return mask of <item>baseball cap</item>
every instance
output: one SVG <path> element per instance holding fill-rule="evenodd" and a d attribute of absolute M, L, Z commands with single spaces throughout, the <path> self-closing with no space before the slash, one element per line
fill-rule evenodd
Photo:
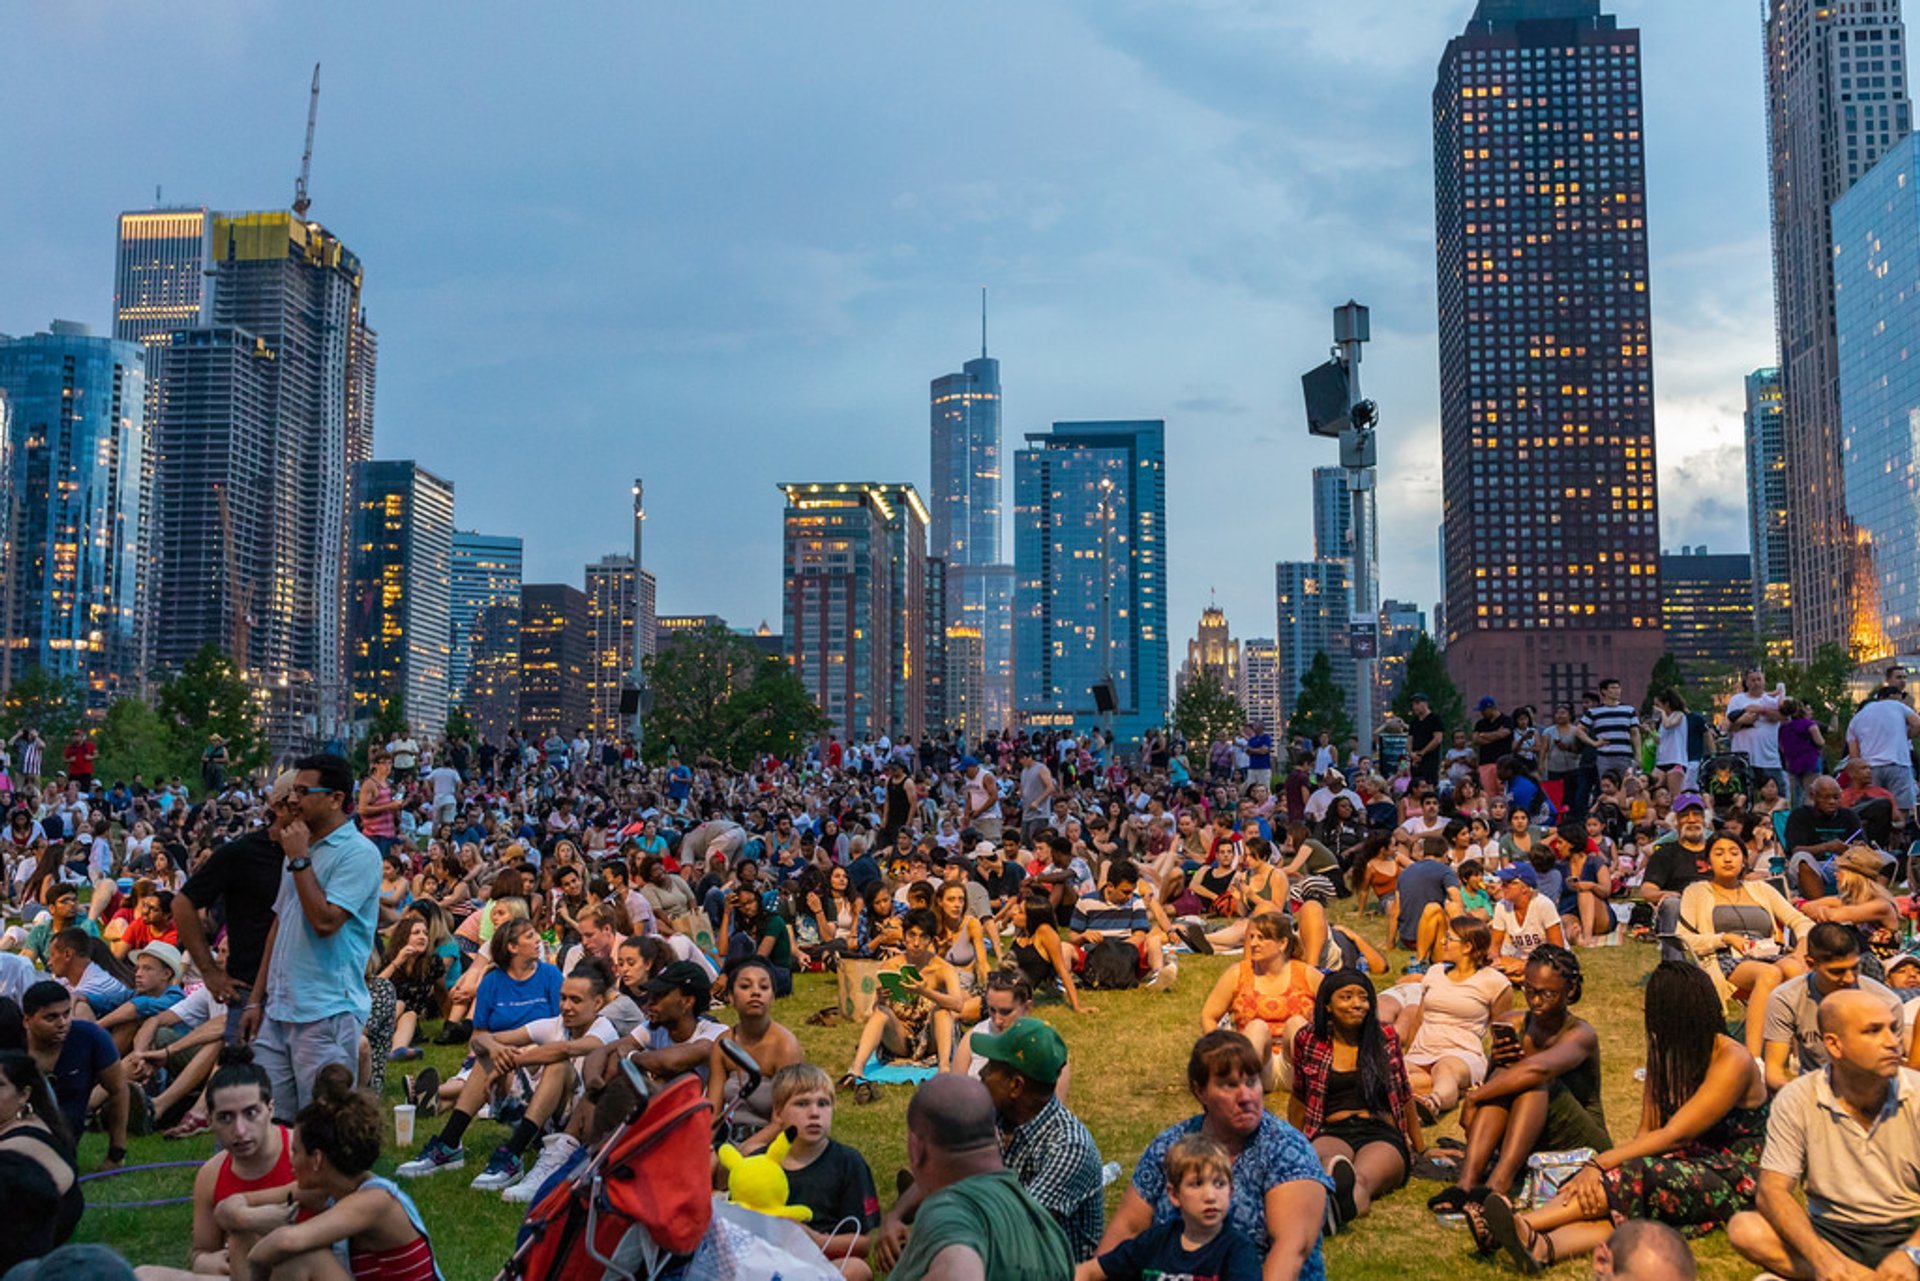
<path fill-rule="evenodd" d="M 1920 965 L 1920 957 L 1912 953 L 1901 952 L 1887 960 L 1884 965 L 1884 973 L 1890 977 L 1896 970 L 1908 965 Z"/>
<path fill-rule="evenodd" d="M 1016 1021 L 1003 1033 L 975 1032 L 970 1041 L 973 1052 L 990 1061 L 999 1063 L 1043 1085 L 1051 1086 L 1057 1082 L 1067 1060 L 1066 1048 L 1059 1034 L 1051 1027 L 1037 1018 L 1027 1017 Z"/>
<path fill-rule="evenodd" d="M 1503 886 L 1518 881 L 1532 888 L 1538 888 L 1538 877 L 1533 867 L 1527 863 L 1516 863 L 1501 869 L 1496 873 L 1494 878 L 1497 883 Z"/>
<path fill-rule="evenodd" d="M 1410 702 L 1421 702 L 1430 703 L 1431 701 L 1427 694 L 1423 692 L 1415 692 L 1410 697 Z"/>
<path fill-rule="evenodd" d="M 1484 711 L 1498 706 L 1497 701 L 1490 696 L 1484 696 L 1477 701 L 1476 710 Z"/>
<path fill-rule="evenodd" d="M 177 983 L 184 973 L 184 958 L 176 946 L 163 941 L 155 941 L 132 953 L 132 959 L 136 961 L 143 956 L 150 956 L 159 961 L 170 969 Z"/>
<path fill-rule="evenodd" d="M 996 857 L 999 849 L 994 842 L 982 841 L 973 849 L 973 857 L 976 859 Z"/>
<path fill-rule="evenodd" d="M 686 995 L 694 1001 L 697 1014 L 706 1010 L 710 993 L 710 983 L 704 969 L 692 961 L 676 961 L 667 965 L 647 980 L 644 990 L 649 997 L 659 997 L 677 991 Z"/>
<path fill-rule="evenodd" d="M 1673 804 L 1673 809 L 1676 814 L 1692 810 L 1706 811 L 1706 803 L 1700 793 L 1688 792 L 1680 795 Z"/>
<path fill-rule="evenodd" d="M 980 762 L 976 756 L 968 755 L 962 758 L 959 764 L 962 770 L 970 769 L 979 766 Z"/>

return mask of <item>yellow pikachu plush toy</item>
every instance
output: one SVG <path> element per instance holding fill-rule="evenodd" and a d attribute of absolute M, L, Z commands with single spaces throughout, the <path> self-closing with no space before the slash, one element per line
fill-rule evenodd
<path fill-rule="evenodd" d="M 814 1216 L 807 1207 L 786 1204 L 790 1186 L 786 1173 L 780 1163 L 791 1147 L 792 1130 L 778 1134 L 764 1153 L 746 1158 L 731 1144 L 723 1144 L 719 1151 L 722 1167 L 729 1172 L 729 1199 L 731 1203 L 758 1213 L 805 1223 Z"/>

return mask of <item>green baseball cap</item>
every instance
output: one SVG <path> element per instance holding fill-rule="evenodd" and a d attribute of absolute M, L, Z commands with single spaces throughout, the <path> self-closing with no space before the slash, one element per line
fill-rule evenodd
<path fill-rule="evenodd" d="M 1041 1084 L 1050 1086 L 1056 1083 L 1067 1062 L 1067 1050 L 1061 1037 L 1052 1027 L 1036 1018 L 1026 1017 L 1015 1022 L 1003 1033 L 975 1032 L 970 1039 L 971 1050 L 985 1059 L 1002 1064 Z"/>

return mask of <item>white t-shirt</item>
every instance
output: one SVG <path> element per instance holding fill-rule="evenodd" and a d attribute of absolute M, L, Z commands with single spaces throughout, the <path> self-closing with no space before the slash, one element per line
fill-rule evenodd
<path fill-rule="evenodd" d="M 556 1044 L 576 1039 L 566 1029 L 562 1018 L 558 1015 L 531 1021 L 524 1025 L 532 1044 L 542 1046 Z M 597 1040 L 604 1046 L 620 1038 L 612 1023 L 602 1015 L 597 1017 L 583 1035 Z"/>
<path fill-rule="evenodd" d="M 1858 710 L 1848 724 L 1847 737 L 1857 748 L 1857 754 L 1871 766 L 1906 765 L 1909 761 L 1908 717 L 1911 713 L 1905 704 L 1893 697 L 1870 702 Z"/>
<path fill-rule="evenodd" d="M 456 802 L 461 781 L 459 773 L 444 764 L 432 770 L 428 777 L 432 786 L 434 799 L 436 806 L 446 802 Z"/>
<path fill-rule="evenodd" d="M 26 989 L 42 977 L 35 969 L 32 963 L 24 957 L 12 952 L 0 952 L 0 996 L 11 1000 L 18 1006 Z"/>
<path fill-rule="evenodd" d="M 1442 836 L 1448 821 L 1444 816 L 1437 816 L 1430 826 L 1422 813 L 1409 818 L 1401 825 L 1400 830 L 1417 840 L 1428 836 Z"/>
<path fill-rule="evenodd" d="M 712 963 L 686 935 L 667 935 L 665 940 L 677 959 L 692 962 L 701 966 L 710 980 L 718 978 L 718 971 Z"/>
<path fill-rule="evenodd" d="M 1493 932 L 1504 934 L 1501 956 L 1525 959 L 1540 945 L 1548 941 L 1548 930 L 1561 924 L 1556 908 L 1537 892 L 1531 899 L 1524 919 L 1516 918 L 1510 906 L 1504 900 L 1496 905 L 1491 927 Z"/>
<path fill-rule="evenodd" d="M 226 1007 L 214 999 L 212 993 L 204 984 L 189 991 L 183 999 L 172 1006 L 169 1011 L 177 1017 L 182 1025 L 189 1031 L 199 1028 L 210 1020 L 218 1011 L 224 1018 Z"/>
<path fill-rule="evenodd" d="M 1733 730 L 1731 741 L 1733 751 L 1746 754 L 1751 764 L 1758 768 L 1778 769 L 1781 765 L 1778 744 L 1779 721 L 1761 719 L 1749 727 Z M 1727 714 L 1730 723 L 1737 721 L 1749 708 L 1757 707 L 1778 713 L 1779 701 L 1772 695 L 1751 696 L 1744 693 L 1734 694 L 1728 703 Z"/>

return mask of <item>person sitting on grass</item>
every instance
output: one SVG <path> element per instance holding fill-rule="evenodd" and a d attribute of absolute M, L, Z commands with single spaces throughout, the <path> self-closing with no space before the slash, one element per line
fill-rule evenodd
<path fill-rule="evenodd" d="M 443 984 L 447 961 L 434 951 L 429 924 L 422 916 L 410 910 L 402 914 L 389 933 L 386 948 L 375 976 L 392 981 L 397 1005 L 395 1024 L 389 1058 L 397 1062 L 421 1058 L 422 1051 L 413 1044 L 420 1020 L 439 1014 L 445 1005 L 446 990 Z"/>
<path fill-rule="evenodd" d="M 540 1019 L 551 1019 L 559 1013 L 563 979 L 559 969 L 539 959 L 544 945 L 537 928 L 529 918 L 517 915 L 496 929 L 487 951 L 492 963 L 480 981 L 472 1010 L 473 1036 L 483 1032 L 499 1035 Z M 471 1059 L 439 1089 L 439 1102 L 449 1102 L 460 1097 L 473 1066 Z"/>
<path fill-rule="evenodd" d="M 1286 1089 L 1291 1085 L 1290 1057 L 1294 1039 L 1312 1017 L 1315 996 L 1322 978 L 1319 971 L 1294 956 L 1294 938 L 1291 920 L 1279 912 L 1266 912 L 1249 921 L 1241 960 L 1222 973 L 1203 1005 L 1199 1021 L 1201 1034 L 1213 1032 L 1229 1017 L 1235 1030 L 1250 1040 L 1264 1065 L 1263 1080 L 1269 1089 Z"/>
<path fill-rule="evenodd" d="M 795 1033 L 772 1018 L 777 979 L 772 963 L 761 957 L 750 956 L 735 962 L 725 981 L 728 999 L 736 1015 L 736 1024 L 715 1040 L 709 1056 L 708 1085 L 710 1102 L 716 1117 L 741 1089 L 743 1072 L 723 1048 L 724 1043 L 736 1044 L 760 1067 L 762 1082 L 737 1108 L 732 1121 L 737 1133 L 752 1133 L 769 1123 L 776 1109 L 772 1095 L 772 1078 L 781 1068 L 804 1061 L 804 1054 Z"/>
<path fill-rule="evenodd" d="M 1522 980 L 1528 1012 L 1517 1020 L 1494 1023 L 1493 1060 L 1496 1070 L 1464 1097 L 1460 1121 L 1467 1141 L 1455 1183 L 1427 1200 L 1429 1208 L 1439 1213 L 1461 1213 L 1469 1203 L 1509 1191 L 1531 1153 L 1589 1147 L 1599 1152 L 1612 1147 L 1602 1104 L 1599 1039 L 1591 1025 L 1570 1013 L 1582 994 L 1582 972 L 1577 958 L 1564 947 L 1542 943 L 1527 960 Z"/>
<path fill-rule="evenodd" d="M 0 1050 L 0 1200 L 9 1218 L 8 1230 L 0 1235 L 0 1269 L 11 1269 L 15 1264 L 45 1255 L 71 1238 L 85 1207 L 74 1157 L 74 1141 L 44 1073 L 33 1057 L 16 1049 Z"/>
<path fill-rule="evenodd" d="M 1166 934 L 1155 926 L 1137 890 L 1139 877 L 1134 864 L 1122 858 L 1108 865 L 1106 881 L 1095 894 L 1082 896 L 1072 908 L 1071 940 L 1081 952 L 1082 966 L 1094 947 L 1121 942 L 1133 949 L 1136 959 L 1136 972 L 1146 987 L 1169 988 L 1178 974 L 1178 966 L 1165 958 Z"/>
<path fill-rule="evenodd" d="M 1485 1079 L 1488 1069 L 1485 1039 L 1493 1022 L 1506 1016 L 1512 1001 L 1512 985 L 1505 975 L 1488 964 L 1492 933 L 1486 922 L 1472 916 L 1455 916 L 1441 940 L 1440 963 L 1424 974 L 1418 1001 L 1409 1002 L 1405 1057 L 1417 1112 L 1423 1124 L 1433 1124 L 1456 1105 L 1462 1096 Z"/>
<path fill-rule="evenodd" d="M 201 1166 L 195 1178 L 192 1197 L 193 1219 L 188 1268 L 184 1271 L 167 1267 L 147 1266 L 137 1270 L 138 1281 L 182 1281 L 205 1276 L 228 1277 L 232 1274 L 227 1235 L 216 1219 L 216 1209 L 229 1198 L 259 1191 L 285 1190 L 295 1183 L 291 1160 L 291 1130 L 272 1121 L 270 1080 L 264 1070 L 254 1063 L 248 1047 L 222 1047 L 219 1066 L 207 1088 L 207 1101 L 219 1150 Z"/>
<path fill-rule="evenodd" d="M 1287 1281 L 1324 1281 L 1327 1275 L 1319 1243 L 1331 1182 L 1311 1145 L 1295 1128 L 1266 1108 L 1265 1059 L 1242 1034 L 1218 1029 L 1198 1038 L 1187 1065 L 1187 1087 L 1202 1109 L 1201 1114 L 1165 1129 L 1140 1156 L 1131 1182 L 1109 1222 L 1097 1253 L 1105 1253 L 1156 1224 L 1179 1221 L 1182 1213 L 1174 1201 L 1166 1170 L 1166 1155 L 1175 1143 L 1195 1133 L 1203 1134 L 1221 1144 L 1232 1161 L 1232 1193 L 1227 1218 L 1229 1226 L 1248 1238 L 1262 1257 L 1263 1277 Z"/>
<path fill-rule="evenodd" d="M 1554 904 L 1538 892 L 1539 876 L 1531 863 L 1519 862 L 1502 869 L 1494 878 L 1499 890 L 1499 898 L 1491 924 L 1490 950 L 1495 967 L 1510 979 L 1518 981 L 1524 973 L 1531 953 L 1539 946 L 1548 945 L 1565 948 L 1566 940 L 1561 919 Z"/>
<path fill-rule="evenodd" d="M 153 1100 L 154 1113 L 169 1139 L 187 1138 L 205 1131 L 209 1126 L 202 1088 L 218 1064 L 230 1010 L 203 984 L 177 1003 L 141 1023 L 124 1058 L 130 1079 L 144 1089 L 164 1070 L 167 1085 Z M 227 946 L 223 940 L 215 953 L 225 960 Z"/>
<path fill-rule="evenodd" d="M 1333 1226 L 1337 1232 L 1370 1212 L 1373 1201 L 1404 1184 L 1413 1155 L 1425 1147 L 1404 1063 L 1394 1031 L 1380 1023 L 1372 983 L 1359 971 L 1345 970 L 1326 976 L 1315 995 L 1312 1023 L 1297 1033 L 1293 1054 L 1296 1078 L 1289 1101 L 1289 1119 L 1312 1144 L 1333 1184 Z"/>
<path fill-rule="evenodd" d="M 312 1100 L 298 1115 L 293 1128 L 292 1165 L 297 1186 L 291 1193 L 283 1189 L 257 1190 L 226 1199 L 215 1210 L 216 1223 L 228 1234 L 228 1252 L 236 1267 L 275 1281 L 346 1281 L 374 1277 L 410 1281 L 442 1277 L 424 1223 L 412 1201 L 394 1182 L 370 1173 L 381 1149 L 383 1118 L 372 1094 L 355 1090 L 351 1071 L 339 1063 L 324 1065 L 312 1086 Z M 335 1251 L 343 1245 L 349 1262 L 344 1267 Z"/>
<path fill-rule="evenodd" d="M 471 1045 L 479 1060 L 470 1074 L 442 1132 L 428 1141 L 420 1156 L 397 1167 L 396 1174 L 403 1178 L 420 1177 L 462 1167 L 465 1155 L 461 1140 L 474 1117 L 488 1098 L 500 1099 L 510 1092 L 514 1076 L 538 1068 L 522 1111 L 506 1142 L 497 1147 L 470 1186 L 478 1190 L 511 1192 L 519 1181 L 529 1182 L 529 1193 L 543 1183 L 548 1172 L 571 1155 L 571 1139 L 563 1134 L 550 1136 L 531 1172 L 523 1167 L 523 1154 L 551 1120 L 564 1120 L 563 1111 L 573 1100 L 579 1080 L 572 1062 L 614 1043 L 619 1037 L 601 1015 L 613 978 L 596 960 L 580 964 L 561 990 L 559 1016 L 539 1019 L 502 1033 L 476 1032 Z"/>
<path fill-rule="evenodd" d="M 1224 1146 L 1204 1133 L 1193 1133 L 1169 1146 L 1163 1163 L 1165 1184 L 1180 1217 L 1162 1221 L 1077 1266 L 1073 1281 L 1149 1281 L 1164 1277 L 1205 1277 L 1217 1281 L 1261 1281 L 1262 1259 L 1250 1240 L 1227 1220 L 1233 1200 L 1233 1159 Z"/>
<path fill-rule="evenodd" d="M 1076 983 L 1070 954 L 1055 925 L 1051 900 L 1044 890 L 1024 888 L 1010 898 L 1007 913 L 1012 938 L 1004 951 L 1004 961 L 1024 976 L 1035 994 L 1050 993 L 1057 987 L 1074 1013 L 1093 1013 L 1095 1008 L 1083 1003 Z"/>
<path fill-rule="evenodd" d="M 60 982 L 44 979 L 28 987 L 21 1000 L 27 1050 L 51 1083 L 68 1135 L 83 1134 L 98 1091 L 98 1107 L 109 1142 L 101 1169 L 117 1169 L 125 1160 L 131 1090 L 139 1088 L 131 1084 L 110 1035 L 92 1023 L 74 1017 L 74 998 Z"/>
<path fill-rule="evenodd" d="M 1920 1149 L 1920 1074 L 1903 1065 L 1899 1026 L 1884 1002 L 1866 991 L 1836 991 L 1819 1004 L 1818 1019 L 1828 1058 L 1827 1070 L 1806 1072 L 1782 1089 L 1773 1100 L 1759 1173 L 1757 1209 L 1735 1215 L 1728 1225 L 1728 1240 L 1745 1259 L 1784 1277 L 1863 1278 L 1912 1277 L 1920 1264 L 1920 1173 L 1912 1155 Z"/>
<path fill-rule="evenodd" d="M 985 1017 L 958 1038 L 954 1058 L 953 1071 L 979 1078 L 986 1060 L 974 1052 L 970 1039 L 975 1033 L 1002 1034 L 1015 1022 L 1032 1016 L 1033 992 L 1026 978 L 1015 970 L 998 970 L 989 975 L 983 1002 Z M 1071 1074 L 1070 1065 L 1063 1065 L 1054 1091 L 1065 1102 Z"/>
<path fill-rule="evenodd" d="M 935 951 L 938 923 L 930 910 L 914 909 L 906 915 L 903 926 L 903 965 L 918 969 L 919 979 L 901 984 L 902 994 L 897 996 L 881 983 L 876 1003 L 864 1026 L 848 1070 L 838 1084 L 855 1092 L 856 1099 L 865 1102 L 871 1095 L 871 1085 L 863 1075 L 875 1050 L 884 1050 L 891 1059 L 912 1062 L 931 1061 L 938 1069 L 952 1061 L 956 1014 L 965 1004 L 965 994 L 954 968 Z M 901 967 L 897 966 L 886 972 L 898 974 Z"/>
<path fill-rule="evenodd" d="M 804 1229 L 848 1281 L 870 1281 L 872 1270 L 865 1260 L 871 1245 L 870 1236 L 880 1224 L 880 1208 L 872 1172 L 863 1154 L 831 1137 L 835 1100 L 834 1084 L 826 1071 L 811 1063 L 799 1062 L 781 1067 L 772 1077 L 773 1120 L 741 1145 L 745 1154 L 763 1151 L 783 1131 L 791 1136 L 789 1150 L 780 1162 L 788 1177 L 788 1204 L 805 1205 L 813 1214 Z"/>
<path fill-rule="evenodd" d="M 728 965 L 751 956 L 757 956 L 769 962 L 775 976 L 776 995 L 785 996 L 792 994 L 793 944 L 792 933 L 784 917 L 765 909 L 762 897 L 764 882 L 738 883 L 727 892 L 717 937 L 723 939 Z"/>
<path fill-rule="evenodd" d="M 1536 1272 L 1558 1261 L 1590 1253 L 1607 1240 L 1616 1223 L 1629 1219 L 1654 1219 L 1697 1236 L 1710 1232 L 1752 1206 L 1767 1125 L 1767 1088 L 1757 1059 L 1725 1031 L 1722 1001 L 1707 974 L 1684 961 L 1665 961 L 1650 976 L 1645 995 L 1646 1073 L 1641 1131 L 1630 1141 L 1598 1153 L 1546 1205 L 1522 1216 L 1502 1193 L 1465 1208 L 1468 1224 L 1482 1253 L 1502 1250 L 1525 1272 Z"/>
<path fill-rule="evenodd" d="M 1264 913 L 1285 911 L 1289 901 L 1289 877 L 1275 862 L 1272 846 L 1264 837 L 1250 836 L 1240 841 L 1240 866 L 1230 880 L 1230 893 L 1224 896 L 1232 901 L 1240 917 L 1215 931 L 1201 931 L 1198 926 L 1189 927 L 1184 933 L 1194 950 L 1203 954 L 1243 946 L 1250 919 Z"/>
<path fill-rule="evenodd" d="M 55 939 L 62 933 L 72 929 L 94 938 L 99 938 L 99 924 L 80 910 L 76 888 L 69 884 L 48 881 L 45 891 L 47 912 L 26 928 L 24 940 L 19 949 L 21 954 L 37 964 L 52 968 L 52 947 Z"/>
<path fill-rule="evenodd" d="M 1756 1059 L 1764 1054 L 1764 1013 L 1773 992 L 1785 981 L 1807 973 L 1804 942 L 1796 955 L 1786 944 L 1787 929 L 1804 940 L 1815 923 L 1765 881 L 1745 880 L 1746 848 L 1732 836 L 1720 835 L 1709 840 L 1707 851 L 1709 878 L 1691 883 L 1682 894 L 1678 938 L 1703 965 L 1711 965 L 1725 988 L 1747 991 L 1749 1013 L 1745 1025 L 1747 1047 Z"/>
<path fill-rule="evenodd" d="M 1438 958 L 1440 937 L 1446 932 L 1446 922 L 1464 912 L 1460 878 L 1449 857 L 1450 843 L 1444 836 L 1420 837 L 1415 847 L 1420 855 L 1399 872 L 1397 883 L 1397 930 L 1390 936 L 1398 947 L 1414 954 L 1407 972 L 1422 973 Z M 1449 823 L 1447 832 L 1466 829 L 1462 822 L 1456 818 Z"/>
<path fill-rule="evenodd" d="M 138 1030 L 147 1021 L 180 1003 L 185 996 L 179 985 L 184 969 L 184 960 L 177 948 L 169 944 L 156 942 L 132 954 L 134 984 L 132 996 L 120 1005 L 102 1015 L 98 1021 L 103 1029 L 109 1031 L 122 1055 L 129 1053 Z"/>
<path fill-rule="evenodd" d="M 1798 1075 L 1820 1072 L 1828 1063 L 1826 1039 L 1819 1026 L 1818 1011 L 1827 999 L 1843 990 L 1859 989 L 1876 997 L 1891 1011 L 1896 1031 L 1903 1030 L 1903 1007 L 1900 998 L 1884 985 L 1861 974 L 1863 952 L 1858 935 L 1849 927 L 1836 922 L 1821 922 L 1807 932 L 1805 950 L 1808 972 L 1777 985 L 1765 1003 L 1762 1060 L 1769 1088 L 1777 1092 Z M 1749 1022 L 1758 1017 L 1749 1006 Z"/>
<path fill-rule="evenodd" d="M 633 1033 L 588 1056 L 584 1073 L 591 1096 L 620 1075 L 619 1061 L 623 1058 L 662 1083 L 691 1070 L 707 1082 L 713 1042 L 728 1030 L 725 1025 L 706 1018 L 712 988 L 705 971 L 692 962 L 676 961 L 654 970 L 645 987 L 647 1022 Z"/>

